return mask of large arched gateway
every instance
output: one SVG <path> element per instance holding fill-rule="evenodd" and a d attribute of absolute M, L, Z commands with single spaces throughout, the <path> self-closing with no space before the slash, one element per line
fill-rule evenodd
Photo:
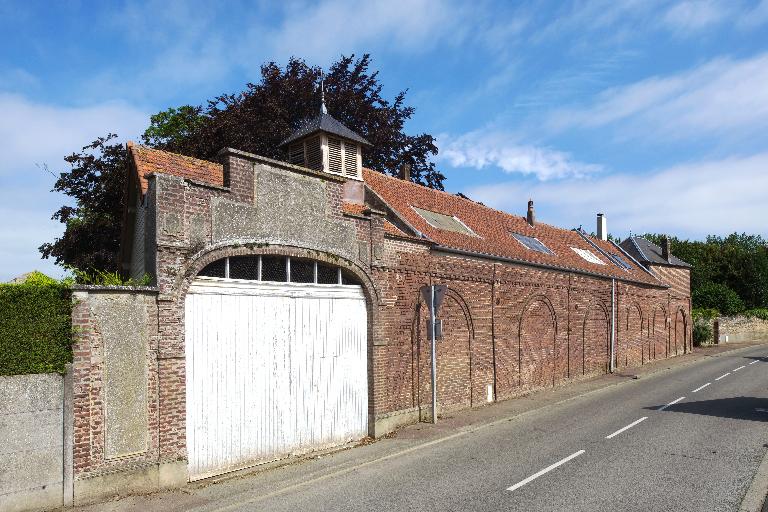
<path fill-rule="evenodd" d="M 368 431 L 367 325 L 366 306 L 362 288 L 353 276 L 340 268 L 316 261 L 279 256 L 232 256 L 215 261 L 204 268 L 190 286 L 185 302 L 187 447 L 190 479 L 194 480 L 275 459 L 289 454 L 364 437 Z"/>

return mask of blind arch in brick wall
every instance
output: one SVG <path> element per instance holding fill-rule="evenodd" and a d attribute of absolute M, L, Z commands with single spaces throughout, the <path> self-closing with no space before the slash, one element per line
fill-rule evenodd
<path fill-rule="evenodd" d="M 682 306 L 679 306 L 676 312 L 674 330 L 674 352 L 676 356 L 682 353 L 687 353 L 688 349 L 687 337 L 688 325 L 688 319 L 685 310 Z"/>
<path fill-rule="evenodd" d="M 653 359 L 667 358 L 668 354 L 668 340 L 669 332 L 667 320 L 668 316 L 666 308 L 661 303 L 654 308 L 651 320 L 650 331 L 651 349 L 651 355 Z"/>
<path fill-rule="evenodd" d="M 519 318 L 518 331 L 518 385 L 527 388 L 534 388 L 554 386 L 557 363 L 557 340 L 558 324 L 556 312 L 549 298 L 540 294 L 535 294 L 526 300 Z"/>
<path fill-rule="evenodd" d="M 447 288 L 446 296 L 438 312 L 438 318 L 443 320 L 443 339 L 438 342 L 437 347 L 438 384 L 437 389 L 439 407 L 443 410 L 472 405 L 474 384 L 473 377 L 474 321 L 469 306 L 460 292 L 452 288 Z M 419 292 L 414 304 L 411 336 L 412 342 L 412 373 L 414 385 L 414 403 L 422 409 L 421 419 L 427 419 L 426 415 L 431 414 L 431 346 L 427 328 L 429 317 L 428 309 Z"/>
<path fill-rule="evenodd" d="M 593 298 L 586 309 L 583 317 L 582 324 L 581 354 L 582 358 L 581 367 L 581 375 L 587 375 L 601 373 L 607 373 L 609 369 L 610 345 L 610 314 L 607 306 L 599 299 Z"/>

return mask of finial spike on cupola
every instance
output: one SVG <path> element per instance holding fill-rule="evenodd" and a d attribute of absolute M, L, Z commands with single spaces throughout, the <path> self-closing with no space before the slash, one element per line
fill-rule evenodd
<path fill-rule="evenodd" d="M 321 74 L 321 105 L 320 112 L 322 116 L 322 114 L 326 114 L 328 113 L 327 108 L 325 103 L 324 88 L 324 76 L 325 75 Z"/>

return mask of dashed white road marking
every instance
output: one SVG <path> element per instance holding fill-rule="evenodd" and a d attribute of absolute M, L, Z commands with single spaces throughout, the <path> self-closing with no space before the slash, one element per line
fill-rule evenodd
<path fill-rule="evenodd" d="M 610 439 L 616 436 L 629 429 L 647 419 L 647 417 L 643 417 L 639 419 L 626 426 L 607 436 L 606 437 L 605 439 Z"/>
<path fill-rule="evenodd" d="M 739 367 L 734 369 L 733 372 L 739 371 L 741 369 L 745 368 L 746 365 L 743 365 Z"/>
<path fill-rule="evenodd" d="M 513 491 L 529 483 L 539 477 L 577 457 L 586 452 L 582 449 L 536 473 L 523 480 L 512 486 L 507 489 L 509 491 Z"/>
<path fill-rule="evenodd" d="M 755 363 L 759 362 L 759 360 L 755 360 L 751 362 L 750 361 L 749 365 L 755 364 Z"/>
<path fill-rule="evenodd" d="M 705 388 L 711 384 L 711 382 L 709 382 L 693 390 L 692 392 L 695 393 Z"/>
<path fill-rule="evenodd" d="M 675 404 L 685 399 L 684 395 L 683 397 L 679 397 L 679 398 L 665 405 L 658 409 L 660 411 L 662 411 Z"/>
<path fill-rule="evenodd" d="M 731 372 L 728 372 L 714 379 L 716 381 L 718 381 L 727 376 L 730 375 Z"/>

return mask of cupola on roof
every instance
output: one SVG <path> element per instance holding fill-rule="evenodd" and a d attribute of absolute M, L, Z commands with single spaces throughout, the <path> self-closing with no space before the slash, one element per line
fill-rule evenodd
<path fill-rule="evenodd" d="M 362 146 L 372 146 L 367 140 L 328 114 L 324 98 L 324 91 L 321 84 L 322 97 L 319 115 L 306 121 L 289 137 L 279 145 L 287 148 L 287 159 L 290 163 L 362 181 Z"/>

